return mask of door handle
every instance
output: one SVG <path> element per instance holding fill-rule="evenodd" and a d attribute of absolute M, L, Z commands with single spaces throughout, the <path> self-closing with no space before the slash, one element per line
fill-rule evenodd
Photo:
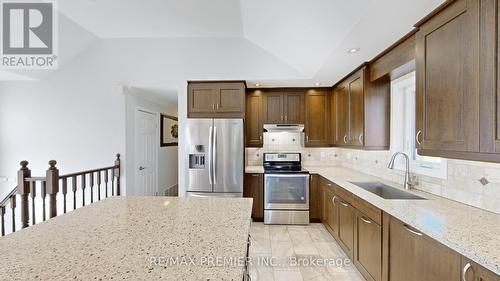
<path fill-rule="evenodd" d="M 419 130 L 416 135 L 416 141 L 418 145 L 421 145 L 422 144 L 419 139 L 420 139 L 420 134 L 421 136 L 422 132 L 423 131 Z"/>
<path fill-rule="evenodd" d="M 139 167 L 140 172 L 141 171 L 146 169 L 146 167 L 140 166 Z"/>
<path fill-rule="evenodd" d="M 423 234 L 410 228 L 408 225 L 404 224 L 403 227 L 408 231 L 411 233 L 412 233 L 418 236 L 422 236 Z"/>
<path fill-rule="evenodd" d="M 214 134 L 213 153 L 213 183 L 216 184 L 217 184 L 217 128 L 218 127 L 214 126 L 214 131 L 213 136 Z"/>
<path fill-rule="evenodd" d="M 361 216 L 360 219 L 367 224 L 371 224 L 373 222 Z"/>
<path fill-rule="evenodd" d="M 464 266 L 462 274 L 462 281 L 467 281 L 466 276 L 468 272 L 471 267 L 471 265 L 472 264 L 468 263 Z"/>
<path fill-rule="evenodd" d="M 214 127 L 210 126 L 209 137 L 209 141 L 208 164 L 209 180 L 209 184 L 212 185 L 213 183 L 213 128 Z"/>

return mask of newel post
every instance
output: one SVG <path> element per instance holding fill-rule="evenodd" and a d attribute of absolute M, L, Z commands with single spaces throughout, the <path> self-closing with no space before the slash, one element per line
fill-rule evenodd
<path fill-rule="evenodd" d="M 25 228 L 29 226 L 29 201 L 30 187 L 29 183 L 24 179 L 31 177 L 31 170 L 27 167 L 29 163 L 25 160 L 20 162 L 21 167 L 18 173 L 18 192 L 21 197 L 21 216 L 22 228 Z"/>
<path fill-rule="evenodd" d="M 117 196 L 120 196 L 120 154 L 118 154 L 116 155 L 117 159 L 115 161 L 115 166 L 116 166 L 113 170 L 114 178 L 115 176 L 117 181 L 116 192 Z"/>
<path fill-rule="evenodd" d="M 49 214 L 49 218 L 53 218 L 53 217 L 57 216 L 57 199 L 56 201 L 57 194 L 59 190 L 59 171 L 56 167 L 57 162 L 55 160 L 51 160 L 50 162 L 49 160 L 49 166 L 50 166 L 46 173 L 46 181 L 47 193 L 49 196 L 49 205 L 50 209 Z"/>

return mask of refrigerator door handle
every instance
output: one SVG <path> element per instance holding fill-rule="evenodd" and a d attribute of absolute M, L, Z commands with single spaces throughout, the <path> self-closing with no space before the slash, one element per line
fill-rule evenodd
<path fill-rule="evenodd" d="M 213 162 L 212 164 L 213 158 L 213 128 L 214 127 L 210 126 L 209 134 L 209 138 L 208 157 L 208 161 L 209 179 L 209 184 L 212 185 L 213 185 Z"/>
<path fill-rule="evenodd" d="M 213 146 L 213 184 L 216 185 L 217 183 L 217 128 L 218 127 L 214 126 L 213 131 L 213 139 L 214 137 Z"/>

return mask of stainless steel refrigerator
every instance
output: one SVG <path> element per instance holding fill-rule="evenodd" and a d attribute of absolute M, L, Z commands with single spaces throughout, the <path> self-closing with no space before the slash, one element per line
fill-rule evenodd
<path fill-rule="evenodd" d="M 188 119 L 186 129 L 188 167 L 187 196 L 191 196 L 206 197 L 210 196 L 225 197 L 242 197 L 243 191 L 244 155 L 244 132 L 242 119 Z"/>

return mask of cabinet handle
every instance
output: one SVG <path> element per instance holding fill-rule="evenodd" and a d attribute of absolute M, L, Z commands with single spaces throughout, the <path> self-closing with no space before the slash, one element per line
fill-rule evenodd
<path fill-rule="evenodd" d="M 407 225 L 405 224 L 402 226 L 408 231 L 411 233 L 416 234 L 414 235 L 422 236 L 423 234 L 412 229 Z"/>
<path fill-rule="evenodd" d="M 342 201 L 340 201 L 340 204 L 345 207 L 346 207 L 350 206 L 346 203 Z"/>
<path fill-rule="evenodd" d="M 309 142 L 309 138 L 307 134 L 306 136 L 306 142 L 308 143 Z"/>
<path fill-rule="evenodd" d="M 358 139 L 361 145 L 362 143 L 363 145 L 363 134 L 360 134 Z"/>
<path fill-rule="evenodd" d="M 332 198 L 332 202 L 335 206 L 335 201 L 337 197 L 338 196 L 333 196 Z"/>
<path fill-rule="evenodd" d="M 212 103 L 212 109 L 215 110 L 215 103 Z"/>
<path fill-rule="evenodd" d="M 284 120 L 283 115 L 281 115 L 280 118 L 281 118 L 281 122 L 283 122 L 283 118 Z"/>
<path fill-rule="evenodd" d="M 327 183 L 327 186 L 332 186 L 332 184 L 331 183 Z"/>
<path fill-rule="evenodd" d="M 255 177 L 259 177 L 259 175 L 257 174 L 253 174 L 250 176 Z"/>
<path fill-rule="evenodd" d="M 422 132 L 423 131 L 419 130 L 416 135 L 416 141 L 418 145 L 421 145 L 421 143 L 419 139 L 420 139 L 420 136 Z"/>
<path fill-rule="evenodd" d="M 462 280 L 465 281 L 467 281 L 466 276 L 466 275 L 468 271 L 471 267 L 471 265 L 472 264 L 468 263 L 464 266 L 463 271 Z"/>
<path fill-rule="evenodd" d="M 372 222 L 372 221 L 367 219 L 362 216 L 361 215 L 360 219 L 367 224 L 371 224 Z"/>
<path fill-rule="evenodd" d="M 347 143 L 347 135 L 344 135 L 344 136 L 343 140 L 346 145 Z"/>
<path fill-rule="evenodd" d="M 262 135 L 259 136 L 260 142 L 262 142 L 262 138 L 263 140 Z"/>
<path fill-rule="evenodd" d="M 287 122 L 287 115 L 285 115 L 285 122 Z"/>
<path fill-rule="evenodd" d="M 218 111 L 219 107 L 219 103 L 216 104 L 216 108 Z"/>

